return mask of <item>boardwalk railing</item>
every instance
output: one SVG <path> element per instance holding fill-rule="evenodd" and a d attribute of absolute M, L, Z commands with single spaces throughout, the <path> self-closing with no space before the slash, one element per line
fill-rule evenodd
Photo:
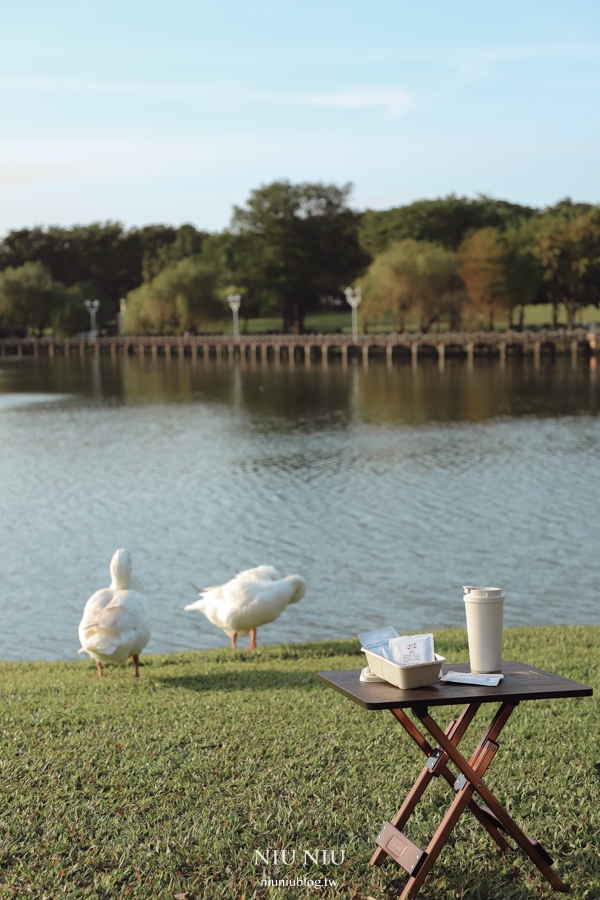
<path fill-rule="evenodd" d="M 575 359 L 579 354 L 592 355 L 597 351 L 596 333 L 580 328 L 571 331 L 559 330 L 457 333 L 447 332 L 372 334 L 360 335 L 355 342 L 350 335 L 336 334 L 293 335 L 243 335 L 236 339 L 230 336 L 134 336 L 100 337 L 92 343 L 88 336 L 62 339 L 50 338 L 9 338 L 0 340 L 0 356 L 48 356 L 78 354 L 138 355 L 191 357 L 218 358 L 237 357 L 254 361 L 265 360 L 311 363 L 318 360 L 325 364 L 332 358 L 340 358 L 345 364 L 350 356 L 359 356 L 367 364 L 370 357 L 383 356 L 390 364 L 395 358 L 409 357 L 415 365 L 420 357 L 433 356 L 442 364 L 448 356 L 465 356 L 471 361 L 476 355 L 497 356 L 504 361 L 508 355 L 531 354 L 538 362 L 542 354 L 568 353 Z"/>

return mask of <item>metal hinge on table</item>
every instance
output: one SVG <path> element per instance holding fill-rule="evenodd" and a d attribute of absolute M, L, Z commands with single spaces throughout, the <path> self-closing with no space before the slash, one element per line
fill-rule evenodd
<path fill-rule="evenodd" d="M 482 786 L 481 776 L 477 770 L 479 770 L 483 773 L 488 767 L 491 761 L 494 757 L 499 748 L 498 742 L 487 740 L 481 749 L 477 759 L 476 768 L 477 780 L 471 784 L 475 790 Z M 460 791 L 465 787 L 467 783 L 471 783 L 462 772 L 457 778 L 453 786 L 455 791 Z"/>
<path fill-rule="evenodd" d="M 443 753 L 440 747 L 436 747 L 428 757 L 425 766 L 434 774 L 439 774 L 435 772 L 435 768 L 437 764 Z"/>

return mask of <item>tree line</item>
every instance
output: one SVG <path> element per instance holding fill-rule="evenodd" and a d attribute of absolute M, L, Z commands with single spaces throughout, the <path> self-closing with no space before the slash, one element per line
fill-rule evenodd
<path fill-rule="evenodd" d="M 429 220 L 416 216 L 418 204 L 412 204 L 414 234 L 390 237 L 395 221 L 394 211 L 383 213 L 379 229 L 370 233 L 381 240 L 380 248 L 362 279 L 366 297 L 363 316 L 390 317 L 401 331 L 408 312 L 416 313 L 422 332 L 444 318 L 452 330 L 458 330 L 465 319 L 482 322 L 492 330 L 498 318 L 505 315 L 512 327 L 517 312 L 522 326 L 524 307 L 531 304 L 550 304 L 553 311 L 553 327 L 557 327 L 561 306 L 565 309 L 568 328 L 572 328 L 579 309 L 600 303 L 600 208 L 590 204 L 574 204 L 566 200 L 549 209 L 535 210 L 484 199 L 477 201 L 480 226 L 466 228 L 460 237 L 460 228 L 449 227 L 445 235 L 439 226 L 439 208 L 449 201 L 450 213 L 459 202 L 456 197 L 443 201 L 432 201 L 438 212 Z M 449 217 L 449 223 L 461 221 L 457 215 Z"/>
<path fill-rule="evenodd" d="M 244 207 L 234 207 L 229 227 L 218 233 L 206 233 L 189 224 L 177 228 L 158 224 L 127 230 L 117 222 L 97 223 L 87 226 L 35 228 L 10 231 L 0 243 L 0 334 L 19 333 L 70 335 L 89 328 L 84 299 L 100 299 L 99 328 L 115 330 L 120 307 L 125 309 L 125 330 L 134 334 L 201 332 L 229 316 L 226 298 L 231 293 L 242 294 L 241 317 L 280 316 L 284 330 L 302 332 L 307 312 L 339 303 L 348 284 L 361 284 L 365 296 L 360 310 L 364 324 L 385 321 L 402 331 L 410 314 L 424 331 L 443 320 L 452 330 L 477 317 L 492 329 L 502 314 L 512 323 L 528 304 L 551 303 L 555 326 L 563 306 L 571 328 L 579 308 L 600 303 L 600 207 L 566 200 L 543 210 L 481 196 L 474 199 L 455 197 L 419 201 L 384 211 L 357 212 L 349 206 L 351 186 L 278 181 L 252 191 Z"/>

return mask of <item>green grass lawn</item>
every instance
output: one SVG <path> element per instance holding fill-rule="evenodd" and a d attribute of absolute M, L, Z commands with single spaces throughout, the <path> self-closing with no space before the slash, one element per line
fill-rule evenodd
<path fill-rule="evenodd" d="M 316 312 L 306 315 L 305 326 L 306 331 L 351 333 L 352 328 L 350 307 L 346 310 Z M 533 306 L 526 306 L 525 311 L 524 326 L 536 328 L 545 327 L 552 328 L 552 307 L 549 303 Z M 244 334 L 260 334 L 282 330 L 282 320 L 278 317 L 249 319 L 247 325 L 242 321 L 239 326 Z M 576 318 L 576 326 L 600 322 L 600 309 L 590 306 L 580 311 Z M 370 333 L 378 333 L 391 332 L 394 328 L 390 317 L 389 321 L 380 322 L 370 321 L 367 328 Z M 213 324 L 213 331 L 225 334 L 232 334 L 232 319 L 227 319 Z M 487 324 L 483 319 L 479 322 L 465 320 L 462 327 L 466 330 L 487 330 Z M 409 313 L 406 318 L 405 326 L 408 331 L 419 331 L 417 314 Z M 508 325 L 508 317 L 500 315 L 496 323 L 498 330 L 505 330 Z M 565 310 L 561 307 L 559 318 L 559 325 L 566 325 L 567 321 Z M 448 322 L 441 320 L 439 327 L 440 331 L 448 330 Z M 363 324 L 360 320 L 359 331 L 363 332 Z M 432 330 L 436 331 L 439 326 L 435 325 Z M 514 320 L 515 324 L 517 320 L 516 314 Z"/>
<path fill-rule="evenodd" d="M 356 641 L 265 647 L 254 652 L 225 650 L 143 657 L 142 679 L 134 680 L 131 668 L 107 667 L 104 679 L 97 679 L 94 663 L 0 663 L 0 897 L 50 898 L 258 898 L 277 897 L 379 898 L 399 896 L 405 875 L 391 860 L 378 870 L 367 866 L 380 825 L 392 816 L 423 765 L 424 758 L 388 712 L 366 712 L 317 682 L 315 672 L 365 664 Z M 593 764 L 600 761 L 598 696 L 573 700 L 526 702 L 517 708 L 501 736 L 501 747 L 485 780 L 525 831 L 539 839 L 556 859 L 556 869 L 578 900 L 600 898 L 600 787 Z M 502 856 L 480 825 L 466 811 L 419 896 L 426 900 L 548 898 L 554 893 L 522 853 Z M 505 632 L 504 654 L 600 688 L 600 627 L 515 628 Z M 424 849 L 452 795 L 443 779 L 436 779 L 405 830 L 411 839 Z M 255 866 L 255 851 L 284 850 L 344 849 L 345 863 L 332 866 Z M 465 631 L 436 632 L 436 649 L 454 662 L 468 660 Z M 262 878 L 337 878 L 338 886 L 314 892 L 309 887 L 261 888 Z M 472 726 L 462 752 L 476 743 L 492 711 L 484 706 Z M 457 710 L 449 708 L 438 717 L 445 724 Z"/>

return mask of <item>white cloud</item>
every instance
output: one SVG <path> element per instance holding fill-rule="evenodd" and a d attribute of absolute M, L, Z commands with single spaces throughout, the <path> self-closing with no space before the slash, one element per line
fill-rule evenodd
<path fill-rule="evenodd" d="M 238 85 L 191 83 L 177 83 L 144 81 L 138 82 L 111 80 L 47 77 L 0 74 L 0 91 L 13 93 L 19 91 L 36 94 L 64 94 L 97 95 L 145 98 L 164 101 L 194 100 L 215 106 L 226 107 L 240 103 L 249 103 L 279 105 L 304 105 L 351 109 L 381 109 L 387 118 L 399 118 L 415 106 L 415 100 L 402 88 L 365 88 L 357 87 L 339 91 L 306 95 L 293 92 L 268 92 L 257 90 L 249 90 Z"/>
<path fill-rule="evenodd" d="M 398 118 L 414 108 L 415 103 L 412 97 L 404 90 L 400 88 L 356 88 L 350 90 L 319 94 L 308 96 L 305 101 L 310 104 L 335 108 L 350 108 L 354 109 L 379 108 L 383 110 L 387 118 Z"/>
<path fill-rule="evenodd" d="M 43 162 L 5 161 L 0 160 L 0 186 L 9 186 L 39 185 L 57 183 L 73 180 L 74 174 L 73 166 Z"/>

